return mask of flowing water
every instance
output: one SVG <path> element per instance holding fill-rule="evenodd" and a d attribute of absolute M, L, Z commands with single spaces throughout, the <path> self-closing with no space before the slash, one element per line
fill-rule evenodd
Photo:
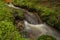
<path fill-rule="evenodd" d="M 32 14 L 29 12 L 27 10 L 23 9 L 22 8 L 16 7 L 11 4 L 9 5 L 9 4 L 7 4 L 9 7 L 15 8 L 15 9 L 20 9 L 25 12 L 24 13 L 27 13 L 27 14 L 24 14 L 25 17 L 25 21 L 24 21 L 25 29 L 27 32 L 30 32 L 35 35 L 36 37 L 39 37 L 40 35 L 42 35 L 42 34 L 48 34 L 48 35 L 51 35 L 54 36 L 57 40 L 60 40 L 60 32 L 57 31 L 53 28 L 43 23 L 43 24 L 41 23 L 40 25 L 36 16 L 34 16 L 34 14 Z M 28 14 L 28 15 L 27 15 Z"/>

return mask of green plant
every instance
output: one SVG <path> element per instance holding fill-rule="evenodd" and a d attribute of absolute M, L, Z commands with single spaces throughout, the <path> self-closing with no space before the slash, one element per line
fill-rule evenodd
<path fill-rule="evenodd" d="M 39 37 L 38 40 L 55 40 L 57 39 L 53 37 L 48 35 L 43 35 Z"/>
<path fill-rule="evenodd" d="M 9 8 L 8 6 L 6 6 L 4 2 L 0 1 L 0 40 L 28 40 L 29 39 L 24 38 L 21 36 L 20 32 L 16 29 L 16 27 L 14 26 L 13 22 L 14 22 L 14 19 L 16 14 L 17 14 L 17 16 L 19 16 L 20 17 L 21 16 L 22 17 L 22 14 L 21 13 L 24 13 L 21 11 L 12 8 Z M 15 14 L 15 12 L 18 12 Z M 15 15 L 13 15 L 14 13 Z"/>

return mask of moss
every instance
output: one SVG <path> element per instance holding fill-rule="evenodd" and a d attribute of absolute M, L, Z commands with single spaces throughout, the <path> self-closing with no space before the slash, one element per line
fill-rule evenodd
<path fill-rule="evenodd" d="M 43 35 L 39 37 L 38 40 L 55 40 L 57 39 L 53 37 L 48 35 Z"/>
<path fill-rule="evenodd" d="M 27 39 L 22 37 L 19 32 L 13 24 L 15 16 L 15 15 L 20 17 L 22 17 L 23 13 L 22 11 L 11 8 L 8 7 L 8 5 L 7 7 L 3 1 L 0 1 L 0 40 L 29 40 Z M 18 13 L 15 13 L 16 12 Z M 17 14 L 18 15 L 16 15 L 16 14 Z"/>
<path fill-rule="evenodd" d="M 0 21 L 0 40 L 26 40 L 24 39 L 28 40 L 27 39 L 22 37 L 18 31 L 13 24 L 13 22 L 4 21 Z"/>

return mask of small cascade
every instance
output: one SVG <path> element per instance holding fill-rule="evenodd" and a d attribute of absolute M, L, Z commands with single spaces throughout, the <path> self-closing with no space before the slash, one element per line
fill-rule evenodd
<path fill-rule="evenodd" d="M 43 23 L 42 22 L 39 17 L 32 13 L 24 9 L 17 7 L 16 7 L 12 4 L 6 4 L 7 6 L 17 9 L 21 9 L 24 13 L 25 20 L 24 21 L 24 30 L 28 32 L 29 33 L 33 34 L 36 38 L 40 36 L 41 35 L 45 34 L 46 36 L 46 34 L 54 36 L 57 40 L 60 40 L 60 33 L 53 28 Z"/>

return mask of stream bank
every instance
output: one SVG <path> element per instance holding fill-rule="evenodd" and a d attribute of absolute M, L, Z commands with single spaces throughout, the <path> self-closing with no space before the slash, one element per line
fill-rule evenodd
<path fill-rule="evenodd" d="M 31 22 L 31 24 L 40 24 L 38 23 L 38 20 L 40 21 L 39 19 L 36 21 L 37 18 L 36 18 L 36 16 L 34 17 L 34 14 L 31 14 L 30 12 L 27 11 L 28 11 L 23 9 L 25 14 L 25 20 L 28 21 L 29 23 Z M 52 30 L 53 31 L 54 30 L 54 33 L 52 33 L 57 35 L 58 33 L 56 34 L 56 30 L 53 29 L 52 28 L 50 29 L 50 27 L 48 26 L 49 27 L 48 29 Z M 32 23 L 32 21 L 35 21 Z M 16 7 L 14 7 L 15 9 Z M 21 9 L 20 7 L 19 9 Z M 29 17 L 27 18 L 27 17 Z M 31 20 L 33 20 L 31 21 Z M 27 13 L 27 14 L 26 13 Z M 29 16 L 30 15 L 30 16 Z M 32 18 L 33 17 L 33 18 Z M 30 21 L 30 22 L 29 21 Z M 58 36 L 59 37 L 59 36 Z M 59 39 L 58 40 L 59 40 Z"/>

